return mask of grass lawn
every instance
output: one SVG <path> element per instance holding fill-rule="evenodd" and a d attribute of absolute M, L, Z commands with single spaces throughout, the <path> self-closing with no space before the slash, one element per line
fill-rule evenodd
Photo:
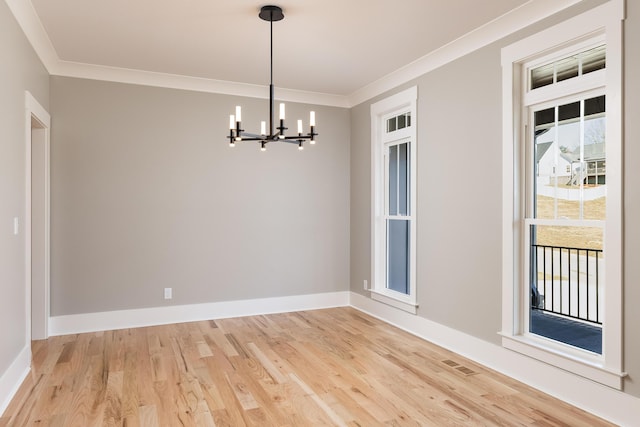
<path fill-rule="evenodd" d="M 542 245 L 597 249 L 603 249 L 603 231 L 601 228 L 589 227 L 537 226 L 537 243 Z M 584 219 L 595 220 L 595 219 L 604 220 L 606 213 L 606 197 L 602 197 L 591 201 L 584 201 L 583 214 Z M 558 199 L 557 218 L 579 219 L 580 205 L 578 201 L 573 201 Z M 541 219 L 551 219 L 555 218 L 554 211 L 554 199 L 550 197 L 539 195 L 537 197 L 537 217 Z"/>

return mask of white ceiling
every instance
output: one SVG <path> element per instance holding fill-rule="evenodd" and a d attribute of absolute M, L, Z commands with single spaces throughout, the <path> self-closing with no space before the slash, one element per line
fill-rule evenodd
<path fill-rule="evenodd" d="M 113 67 L 259 85 L 269 85 L 269 23 L 257 18 L 260 7 L 266 3 L 253 0 L 30 0 L 59 60 L 67 62 Z M 310 92 L 347 96 L 527 3 L 539 0 L 281 0 L 274 3 L 284 8 L 285 20 L 274 23 L 274 84 L 278 87 Z"/>

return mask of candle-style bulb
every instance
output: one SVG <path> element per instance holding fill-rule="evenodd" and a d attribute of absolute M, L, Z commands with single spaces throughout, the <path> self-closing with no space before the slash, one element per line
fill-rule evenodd
<path fill-rule="evenodd" d="M 241 108 L 240 106 L 236 106 L 236 111 L 235 118 L 237 122 L 241 122 Z"/>
<path fill-rule="evenodd" d="M 302 125 L 302 120 L 297 120 L 297 122 L 298 134 L 302 134 L 303 130 Z"/>
<path fill-rule="evenodd" d="M 310 126 L 316 126 L 315 116 L 315 112 L 314 111 L 310 111 Z"/>
<path fill-rule="evenodd" d="M 229 127 L 231 130 L 235 129 L 235 117 L 234 115 L 230 115 L 229 126 Z"/>
<path fill-rule="evenodd" d="M 261 121 L 261 135 L 266 135 L 266 123 L 265 121 Z"/>
<path fill-rule="evenodd" d="M 280 103 L 279 110 L 279 118 L 280 120 L 284 120 L 285 118 L 285 105 L 284 103 Z"/>

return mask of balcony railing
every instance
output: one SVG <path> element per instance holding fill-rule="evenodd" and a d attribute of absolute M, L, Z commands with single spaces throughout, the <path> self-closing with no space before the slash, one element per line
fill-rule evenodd
<path fill-rule="evenodd" d="M 600 313 L 601 275 L 600 263 L 603 257 L 603 251 L 598 249 L 592 249 L 539 245 L 534 244 L 531 248 L 531 309 L 550 313 L 595 324 L 602 324 Z"/>

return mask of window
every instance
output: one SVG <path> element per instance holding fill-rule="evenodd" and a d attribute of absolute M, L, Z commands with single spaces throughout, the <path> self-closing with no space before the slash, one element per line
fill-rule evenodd
<path fill-rule="evenodd" d="M 503 49 L 503 299 L 502 342 L 505 347 L 618 389 L 622 387 L 622 320 L 620 314 L 622 305 L 622 247 L 621 243 L 622 197 L 621 157 L 622 148 L 620 103 L 622 55 L 620 34 L 622 11 L 621 2 L 613 1 Z"/>
<path fill-rule="evenodd" d="M 372 211 L 372 283 L 371 292 L 372 298 L 412 313 L 416 313 L 416 234 L 415 215 L 416 137 L 415 120 L 417 89 L 414 87 L 372 105 L 371 109 L 372 139 L 373 202 Z"/>
<path fill-rule="evenodd" d="M 603 296 L 606 290 L 604 271 L 606 256 L 603 245 L 603 239 L 606 228 L 606 188 L 604 171 L 599 175 L 596 167 L 591 171 L 590 165 L 605 160 L 605 133 L 606 123 L 604 88 L 597 88 L 594 93 L 553 100 L 541 106 L 528 106 L 533 125 L 525 137 L 528 151 L 525 184 L 529 191 L 526 201 L 524 224 L 528 228 L 523 251 L 529 262 L 527 269 L 532 299 L 529 309 L 529 324 L 527 330 L 531 333 L 597 354 L 602 354 L 602 328 Z M 561 164 L 568 165 L 569 174 L 559 173 Z M 599 182 L 589 178 L 595 176 L 603 179 Z"/>

